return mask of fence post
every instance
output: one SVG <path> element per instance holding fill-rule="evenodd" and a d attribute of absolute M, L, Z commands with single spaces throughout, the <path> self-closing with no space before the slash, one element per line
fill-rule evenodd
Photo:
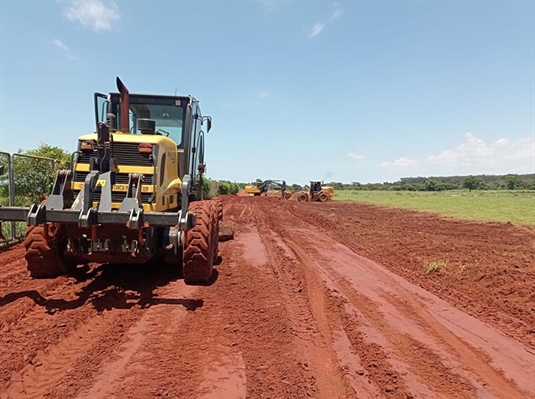
<path fill-rule="evenodd" d="M 5 155 L 7 158 L 8 185 L 8 196 L 9 206 L 14 206 L 14 183 L 13 172 L 12 155 L 9 153 L 0 151 L 0 155 Z M 11 229 L 10 233 L 11 237 L 10 236 L 12 242 L 15 234 L 14 231 L 15 222 L 11 222 Z"/>
<path fill-rule="evenodd" d="M 14 175 L 14 171 L 13 156 L 10 156 L 8 160 L 9 162 L 8 173 L 9 189 L 8 187 L 9 195 L 9 206 L 15 206 L 15 196 Z M 16 221 L 11 221 L 10 225 L 11 241 L 15 241 L 16 231 Z"/>
<path fill-rule="evenodd" d="M 10 206 L 15 206 L 15 189 L 14 172 L 15 156 L 26 158 L 37 159 L 43 160 L 50 161 L 53 172 L 56 164 L 60 161 L 51 158 L 31 155 L 15 153 L 11 155 L 11 172 L 9 176 L 10 192 Z M 15 240 L 16 236 L 16 222 L 12 221 L 11 224 L 11 232 L 12 240 Z"/>

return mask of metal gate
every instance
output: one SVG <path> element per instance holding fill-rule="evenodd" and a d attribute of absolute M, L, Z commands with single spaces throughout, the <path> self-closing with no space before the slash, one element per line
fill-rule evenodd
<path fill-rule="evenodd" d="M 51 190 L 55 173 L 59 165 L 59 161 L 51 158 L 16 153 L 12 154 L 5 152 L 0 152 L 0 206 L 26 206 L 43 201 Z M 25 236 L 26 230 L 26 223 L 20 222 L 0 223 L 0 245 L 19 240 Z"/>

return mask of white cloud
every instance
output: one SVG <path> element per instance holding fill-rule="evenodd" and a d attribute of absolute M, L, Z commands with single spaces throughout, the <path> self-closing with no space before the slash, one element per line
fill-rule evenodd
<path fill-rule="evenodd" d="M 58 39 L 54 39 L 53 42 L 54 45 L 64 51 L 68 51 L 69 49 L 62 41 Z"/>
<path fill-rule="evenodd" d="M 266 91 L 260 91 L 259 93 L 259 97 L 262 99 L 264 99 L 268 97 L 270 93 Z"/>
<path fill-rule="evenodd" d="M 410 159 L 405 157 L 401 157 L 392 162 L 386 161 L 381 164 L 381 166 L 386 168 L 401 169 L 406 169 L 417 165 L 419 161 L 412 159 Z"/>
<path fill-rule="evenodd" d="M 265 14 L 268 14 L 274 11 L 275 9 L 275 3 L 274 1 L 264 0 L 258 0 L 257 2 L 263 5 L 264 10 Z"/>
<path fill-rule="evenodd" d="M 309 33 L 309 38 L 312 38 L 316 36 L 324 30 L 325 25 L 321 23 L 316 23 L 312 28 L 310 34 Z"/>
<path fill-rule="evenodd" d="M 351 152 L 347 154 L 347 158 L 348 157 L 352 159 L 364 159 L 368 157 L 364 154 L 360 153 L 358 153 Z"/>
<path fill-rule="evenodd" d="M 530 160 L 535 161 L 535 139 L 532 137 L 511 141 L 506 138 L 502 138 L 493 143 L 488 144 L 482 139 L 470 133 L 465 134 L 465 141 L 454 149 L 444 151 L 438 154 L 427 157 L 427 162 L 432 165 L 454 165 L 459 167 L 464 166 L 487 167 L 489 168 L 502 167 L 516 163 Z"/>
<path fill-rule="evenodd" d="M 337 18 L 341 15 L 342 15 L 343 11 L 344 10 L 338 9 L 335 11 L 334 11 L 330 19 L 330 21 L 332 21 Z"/>
<path fill-rule="evenodd" d="M 415 159 L 402 157 L 392 162 L 388 161 L 382 163 L 381 166 L 392 171 L 406 172 L 410 170 L 421 175 L 432 176 L 482 174 L 535 173 L 535 137 L 528 137 L 521 139 L 513 140 L 502 138 L 490 143 L 468 132 L 463 142 L 454 148 L 428 156 L 421 162 Z"/>
<path fill-rule="evenodd" d="M 58 39 L 54 39 L 52 42 L 52 44 L 62 51 L 65 56 L 69 59 L 71 60 L 75 60 L 76 58 L 72 53 L 69 47 L 62 42 L 62 41 Z"/>
<path fill-rule="evenodd" d="M 73 22 L 79 23 L 81 26 L 93 29 L 95 31 L 108 31 L 112 30 L 113 26 L 120 18 L 119 8 L 116 3 L 112 1 L 92 0 L 80 0 L 76 1 L 69 1 L 70 5 L 63 13 L 64 17 Z"/>
<path fill-rule="evenodd" d="M 320 34 L 324 29 L 328 23 L 330 23 L 336 19 L 341 15 L 343 14 L 343 10 L 339 8 L 337 3 L 335 3 L 334 6 L 336 8 L 334 12 L 331 15 L 327 23 L 325 23 L 319 22 L 314 25 L 311 30 L 308 37 L 312 38 Z"/>

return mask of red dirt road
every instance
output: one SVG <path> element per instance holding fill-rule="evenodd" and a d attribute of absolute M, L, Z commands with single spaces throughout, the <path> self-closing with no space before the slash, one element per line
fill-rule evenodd
<path fill-rule="evenodd" d="M 221 263 L 210 286 L 192 287 L 159 266 L 98 265 L 78 276 L 34 281 L 27 276 L 21 245 L 0 254 L 0 398 L 187 398 L 195 399 L 282 398 L 535 398 L 535 231 L 507 225 L 461 222 L 413 212 L 388 210 L 367 205 L 332 202 L 303 204 L 271 197 L 223 197 L 226 220 L 235 226 L 235 240 L 220 243 Z M 430 262 L 445 262 L 446 266 L 426 274 Z"/>

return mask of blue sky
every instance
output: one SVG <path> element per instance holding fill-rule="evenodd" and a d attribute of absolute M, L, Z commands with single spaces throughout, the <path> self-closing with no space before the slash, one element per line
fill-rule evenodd
<path fill-rule="evenodd" d="M 120 76 L 131 92 L 192 94 L 200 100 L 203 114 L 213 116 L 213 128 L 207 138 L 207 171 L 210 178 L 247 182 L 256 179 L 281 179 L 302 184 L 312 179 L 347 182 L 388 182 L 407 176 L 495 173 L 535 173 L 535 7 L 533 2 L 495 1 L 187 1 L 0 1 L 0 151 L 36 148 L 40 141 L 74 151 L 77 136 L 93 131 L 93 92 L 115 91 L 115 76 Z"/>

